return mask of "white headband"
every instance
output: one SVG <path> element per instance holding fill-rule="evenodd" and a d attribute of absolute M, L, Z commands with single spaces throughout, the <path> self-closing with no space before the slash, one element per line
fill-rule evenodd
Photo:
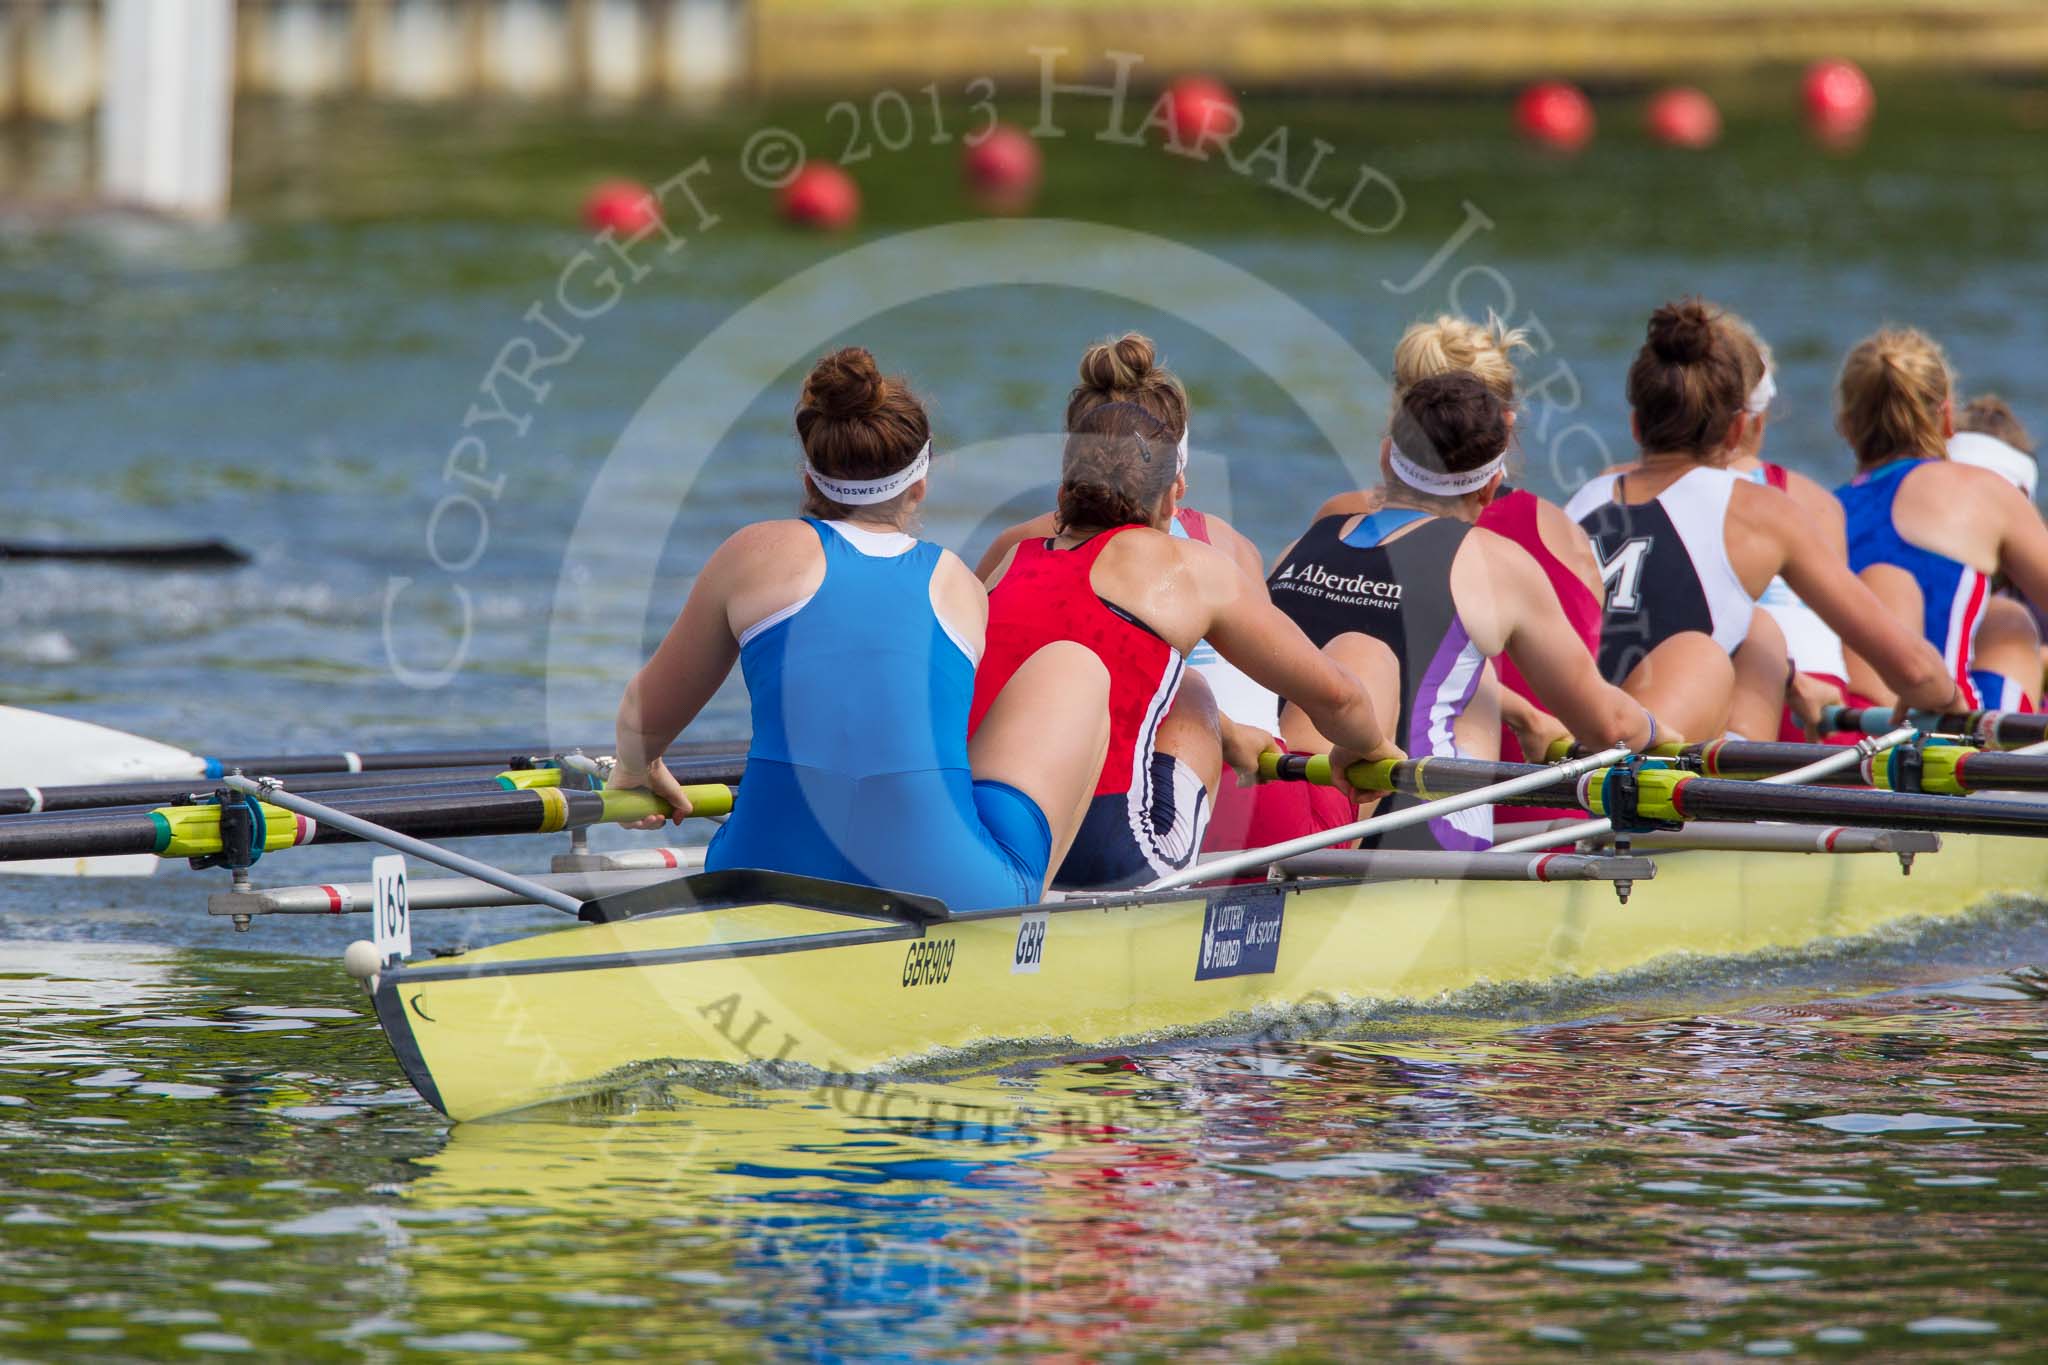
<path fill-rule="evenodd" d="M 1471 471 L 1457 472 L 1439 472 L 1427 470 L 1415 464 L 1390 439 L 1389 458 L 1393 469 L 1403 482 L 1420 491 L 1441 496 L 1461 496 L 1479 489 L 1503 469 L 1506 449 L 1484 465 Z"/>
<path fill-rule="evenodd" d="M 1189 458 L 1189 433 L 1185 426 L 1177 444 L 1177 475 L 1185 475 Z"/>
<path fill-rule="evenodd" d="M 1777 393 L 1773 372 L 1770 367 L 1766 365 L 1759 380 L 1748 396 L 1745 405 L 1746 411 L 1753 416 L 1760 416 L 1766 413 Z"/>
<path fill-rule="evenodd" d="M 819 491 L 835 502 L 846 505 L 870 505 L 889 501 L 902 493 L 928 473 L 932 444 L 927 440 L 911 464 L 894 474 L 871 480 L 853 480 L 832 478 L 822 474 L 805 458 L 804 471 Z"/>

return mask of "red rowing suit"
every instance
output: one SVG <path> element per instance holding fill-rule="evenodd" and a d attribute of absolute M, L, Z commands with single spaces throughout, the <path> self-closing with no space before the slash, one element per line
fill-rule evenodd
<path fill-rule="evenodd" d="M 1528 552 L 1539 564 L 1569 623 L 1594 658 L 1599 654 L 1603 608 L 1602 599 L 1544 543 L 1539 526 L 1540 499 L 1526 490 L 1505 490 L 1480 513 L 1475 525 L 1508 539 Z M 1510 657 L 1503 654 L 1494 660 L 1501 684 L 1520 697 L 1542 704 Z M 1500 758 L 1509 762 L 1543 762 L 1544 755 L 1525 756 L 1513 731 L 1503 725 Z M 1547 818 L 1529 816 L 1517 810 L 1517 818 Z"/>
<path fill-rule="evenodd" d="M 1069 640 L 1089 648 L 1108 670 L 1110 737 L 1103 768 L 1074 844 L 1050 883 L 1061 890 L 1139 887 L 1190 864 L 1209 816 L 1206 789 L 1187 766 L 1153 748 L 1157 730 L 1177 694 L 1186 659 L 1144 622 L 1099 597 L 1090 580 L 1096 561 L 1117 536 L 1146 528 L 1128 525 L 1102 531 L 1073 549 L 1056 549 L 1051 538 L 1021 541 L 1003 577 L 990 592 L 985 652 L 978 669 L 969 726 L 971 737 L 999 693 L 1026 661 L 1048 644 Z"/>

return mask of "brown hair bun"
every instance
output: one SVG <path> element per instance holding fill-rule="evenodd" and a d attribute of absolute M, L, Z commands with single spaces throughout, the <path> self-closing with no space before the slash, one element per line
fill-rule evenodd
<path fill-rule="evenodd" d="M 1066 412 L 1066 428 L 1070 433 L 1079 429 L 1082 418 L 1093 409 L 1112 402 L 1133 403 L 1170 431 L 1176 439 L 1187 432 L 1188 408 L 1185 391 L 1179 379 L 1159 359 L 1154 342 L 1140 333 L 1127 333 L 1115 339 L 1094 344 L 1084 352 L 1079 368 L 1079 384 L 1071 391 Z"/>
<path fill-rule="evenodd" d="M 931 436 L 926 410 L 902 378 L 882 375 L 871 353 L 862 347 L 846 347 L 820 358 L 806 378 L 795 410 L 795 424 L 807 462 L 818 473 L 835 479 L 872 480 L 900 472 L 912 464 Z M 850 508 L 831 499 L 813 485 L 807 489 L 804 514 L 833 520 L 850 515 Z M 868 516 L 886 512 L 891 504 L 873 504 L 859 509 Z"/>
<path fill-rule="evenodd" d="M 807 400 L 827 420 L 842 421 L 869 416 L 878 410 L 887 390 L 887 384 L 870 352 L 861 347 L 847 347 L 823 357 L 814 367 L 804 387 Z"/>
<path fill-rule="evenodd" d="M 1745 408 L 1750 387 L 1744 384 L 1743 358 L 1722 319 L 1722 310 L 1697 296 L 1665 303 L 1652 314 L 1646 329 L 1646 338 L 1628 372 L 1627 396 L 1635 415 L 1643 450 L 1647 452 L 1682 452 L 1703 458 L 1723 446 L 1737 417 Z"/>

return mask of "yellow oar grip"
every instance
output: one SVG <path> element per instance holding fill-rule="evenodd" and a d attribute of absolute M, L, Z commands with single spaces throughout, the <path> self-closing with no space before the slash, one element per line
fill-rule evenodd
<path fill-rule="evenodd" d="M 498 775 L 496 780 L 501 787 L 507 790 L 524 790 L 561 787 L 561 769 L 521 769 L 504 772 Z"/>
<path fill-rule="evenodd" d="M 1400 760 L 1390 760 L 1354 763 L 1346 772 L 1346 778 L 1356 791 L 1369 791 L 1390 792 L 1395 790 L 1394 771 Z M 1324 770 L 1327 775 L 1328 756 L 1323 756 Z"/>
<path fill-rule="evenodd" d="M 1694 775 L 1672 768 L 1643 768 L 1635 770 L 1636 800 L 1633 816 L 1638 819 L 1671 822 L 1683 821 L 1676 804 L 1676 791 Z M 1586 807 L 1594 815 L 1611 816 L 1618 814 L 1605 808 L 1606 780 L 1615 770 L 1603 769 L 1589 775 L 1580 781 Z"/>
<path fill-rule="evenodd" d="M 609 823 L 628 823 L 654 816 L 669 817 L 672 808 L 646 790 L 607 790 L 600 793 L 603 801 L 603 821 Z M 692 814 L 699 816 L 722 816 L 730 813 L 733 803 L 733 790 L 726 785 L 708 784 L 687 786 L 682 789 L 692 804 Z"/>
<path fill-rule="evenodd" d="M 157 854 L 164 858 L 193 857 L 220 852 L 220 806 L 210 804 L 158 808 L 150 813 L 157 826 Z M 307 828 L 293 812 L 265 803 L 259 803 L 265 826 L 262 852 L 295 846 Z"/>
<path fill-rule="evenodd" d="M 1333 785 L 1330 761 L 1327 753 L 1303 757 L 1266 749 L 1259 756 L 1259 775 L 1264 780 L 1271 781 L 1279 778 L 1283 762 L 1294 759 L 1299 763 L 1299 780 L 1320 785 Z"/>
<path fill-rule="evenodd" d="M 1962 764 L 1979 751 L 1973 747 L 1960 745 L 1930 745 L 1918 751 L 1920 770 L 1918 790 L 1923 793 L 1946 795 L 1968 795 L 1972 789 L 1963 779 Z M 1903 750 L 1890 748 L 1880 752 L 1864 763 L 1864 773 L 1871 786 L 1879 790 L 1894 790 L 1895 765 Z"/>

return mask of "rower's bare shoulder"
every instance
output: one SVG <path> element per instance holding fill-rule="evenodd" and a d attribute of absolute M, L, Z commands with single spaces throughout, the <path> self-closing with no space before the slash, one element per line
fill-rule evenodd
<path fill-rule="evenodd" d="M 1533 556 L 1517 542 L 1490 529 L 1473 525 L 1460 548 L 1458 558 L 1462 560 L 1469 553 L 1476 553 L 1489 569 L 1498 572 L 1533 572 L 1546 582 Z"/>
<path fill-rule="evenodd" d="M 1311 519 L 1312 523 L 1332 516 L 1369 514 L 1379 509 L 1384 501 L 1380 489 L 1366 490 L 1353 490 L 1337 494 L 1325 500 Z"/>
<path fill-rule="evenodd" d="M 1537 509 L 1537 527 L 1540 540 L 1551 555 L 1597 592 L 1601 577 L 1599 563 L 1588 534 L 1563 508 L 1539 495 L 1536 499 Z"/>
<path fill-rule="evenodd" d="M 1841 523 L 1844 519 L 1843 510 L 1833 491 L 1808 475 L 1787 469 L 1787 491 L 1796 503 L 1809 515 L 1834 523 Z"/>
<path fill-rule="evenodd" d="M 786 560 L 789 555 L 815 554 L 822 557 L 816 532 L 805 520 L 791 518 L 750 523 L 733 532 L 715 551 L 706 565 L 706 570 L 743 567 L 767 560 Z"/>
<path fill-rule="evenodd" d="M 1213 514 L 1206 514 L 1211 541 L 1215 548 L 1223 552 L 1243 571 L 1255 578 L 1263 579 L 1265 571 L 1263 559 L 1256 545 L 1249 537 L 1222 518 Z"/>
<path fill-rule="evenodd" d="M 972 621 L 978 625 L 986 622 L 988 607 L 988 593 L 982 582 L 962 559 L 950 550 L 942 549 L 933 573 L 930 594 L 933 601 L 949 619 Z"/>

